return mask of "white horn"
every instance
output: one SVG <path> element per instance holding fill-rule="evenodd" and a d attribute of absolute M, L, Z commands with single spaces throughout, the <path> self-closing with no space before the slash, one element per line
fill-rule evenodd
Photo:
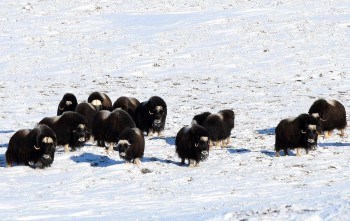
<path fill-rule="evenodd" d="M 120 144 L 124 144 L 131 145 L 128 140 L 119 140 L 118 145 Z"/>
<path fill-rule="evenodd" d="M 306 131 L 302 130 L 301 129 L 301 133 L 306 134 Z"/>
<path fill-rule="evenodd" d="M 150 110 L 149 113 L 149 114 L 153 115 L 154 113 L 153 114 Z"/>
<path fill-rule="evenodd" d="M 34 144 L 34 149 L 36 150 L 40 150 L 40 147 L 36 147 Z"/>

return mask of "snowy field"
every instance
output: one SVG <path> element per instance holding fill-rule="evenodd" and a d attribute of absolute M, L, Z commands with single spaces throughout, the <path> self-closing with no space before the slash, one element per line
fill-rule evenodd
<path fill-rule="evenodd" d="M 340 138 L 336 132 L 330 139 L 320 140 L 317 150 L 302 156 L 274 157 L 274 129 L 280 120 L 307 112 L 311 104 L 318 98 L 335 99 L 341 101 L 349 113 L 350 104 L 350 1 L 346 0 L 288 0 L 276 1 L 270 0 L 204 1 L 200 0 L 90 1 L 85 0 L 67 1 L 20 0 L 0 2 L 0 206 L 0 220 L 209 220 L 213 221 L 246 220 L 350 220 L 350 128 L 346 129 L 346 137 Z M 10 138 L 18 129 L 31 128 L 45 116 L 55 116 L 59 102 L 65 92 L 74 93 L 79 101 L 84 101 L 92 91 L 106 92 L 114 102 L 119 96 L 133 96 L 143 102 L 155 94 L 163 97 L 169 107 L 164 137 L 146 137 L 146 148 L 141 167 L 149 169 L 150 173 L 143 173 L 136 166 L 124 163 L 115 152 L 108 157 L 104 150 L 91 142 L 76 152 L 64 153 L 62 147 L 58 147 L 52 167 L 43 170 L 20 166 L 5 168 L 5 153 Z M 180 128 L 191 123 L 193 115 L 206 111 L 215 112 L 228 108 L 235 110 L 236 124 L 231 135 L 233 144 L 229 148 L 212 150 L 207 160 L 194 169 L 179 165 L 180 160 L 175 153 L 174 138 Z"/>

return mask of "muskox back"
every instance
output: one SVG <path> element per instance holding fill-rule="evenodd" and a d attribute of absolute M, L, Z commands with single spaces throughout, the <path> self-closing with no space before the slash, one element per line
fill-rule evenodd
<path fill-rule="evenodd" d="M 57 145 L 66 145 L 67 149 L 69 145 L 74 151 L 78 147 L 82 147 L 86 140 L 86 131 L 87 121 L 85 117 L 78 113 L 69 111 L 70 112 L 64 112 L 61 116 L 53 117 L 46 117 L 39 122 L 39 124 L 44 124 L 48 126 L 56 133 L 57 139 Z"/>
<path fill-rule="evenodd" d="M 317 136 L 320 131 L 320 126 L 319 122 L 316 118 L 311 115 L 307 114 L 302 114 L 295 118 L 290 118 L 281 120 L 277 126 L 275 130 L 275 146 L 276 154 L 279 155 L 278 153 L 280 150 L 284 150 L 285 155 L 288 155 L 287 149 L 304 148 L 307 152 L 311 149 L 317 144 Z"/>
<path fill-rule="evenodd" d="M 136 124 L 128 113 L 120 109 L 117 109 L 111 112 L 104 110 L 97 113 L 94 117 L 93 122 L 92 131 L 94 138 L 99 146 L 105 146 L 105 142 L 113 143 L 117 143 L 119 134 L 126 128 L 132 128 L 136 127 Z"/>
<path fill-rule="evenodd" d="M 333 100 L 328 101 L 323 99 L 319 99 L 312 104 L 309 110 L 309 114 L 315 115 L 315 116 L 319 115 L 321 127 L 323 131 L 331 131 L 335 129 L 342 130 L 347 126 L 346 116 L 346 112 L 344 107 L 339 101 Z"/>
<path fill-rule="evenodd" d="M 97 112 L 96 107 L 90 103 L 84 102 L 77 104 L 76 112 L 80 114 L 85 117 L 85 118 L 87 122 L 87 129 L 86 127 L 87 135 L 87 140 L 89 140 L 91 138 L 92 134 L 92 125 L 93 119 L 95 115 Z"/>
<path fill-rule="evenodd" d="M 175 140 L 176 152 L 181 159 L 181 164 L 184 164 L 186 159 L 188 160 L 190 166 L 196 166 L 200 161 L 204 161 L 208 157 L 209 153 L 209 133 L 204 127 L 197 125 L 190 126 L 184 127 L 177 133 Z"/>
<path fill-rule="evenodd" d="M 140 103 L 136 109 L 135 113 L 136 117 L 136 122 L 137 126 L 141 131 L 145 132 L 149 135 L 151 136 L 155 132 L 157 132 L 159 136 L 160 135 L 164 129 L 167 115 L 167 106 L 164 100 L 161 98 L 157 96 L 153 96 L 147 101 Z"/>
<path fill-rule="evenodd" d="M 203 126 L 203 124 L 206 119 L 210 114 L 211 116 L 211 113 L 209 112 L 203 112 L 203 113 L 195 115 L 192 120 L 192 121 L 191 125 L 195 125 L 195 124 Z"/>
<path fill-rule="evenodd" d="M 23 129 L 16 132 L 10 139 L 8 148 L 5 154 L 6 158 L 6 162 L 8 166 L 12 166 L 14 163 L 19 164 L 29 165 L 35 167 L 43 168 L 51 165 L 54 159 L 54 155 L 56 147 L 57 140 L 54 131 L 47 126 L 38 124 L 34 129 Z"/>
<path fill-rule="evenodd" d="M 59 116 L 63 114 L 64 112 L 69 111 L 75 111 L 77 104 L 77 100 L 75 95 L 71 93 L 66 93 L 63 97 L 58 106 L 57 112 L 57 116 Z"/>
<path fill-rule="evenodd" d="M 119 156 L 123 159 L 124 159 L 128 162 L 132 162 L 135 164 L 140 165 L 140 158 L 142 158 L 144 154 L 145 144 L 145 142 L 143 134 L 141 130 L 137 128 L 125 128 L 127 129 L 123 130 L 119 136 L 118 146 L 114 149 L 119 151 Z"/>
<path fill-rule="evenodd" d="M 125 111 L 135 120 L 135 113 L 136 109 L 140 103 L 137 99 L 132 97 L 128 97 L 123 96 L 121 97 L 120 97 L 114 102 L 113 106 L 113 110 L 120 108 Z"/>
<path fill-rule="evenodd" d="M 94 105 L 97 109 L 98 110 L 107 110 L 111 111 L 112 109 L 112 104 L 111 100 L 107 94 L 100 92 L 94 92 L 90 94 L 88 98 L 88 102 Z"/>

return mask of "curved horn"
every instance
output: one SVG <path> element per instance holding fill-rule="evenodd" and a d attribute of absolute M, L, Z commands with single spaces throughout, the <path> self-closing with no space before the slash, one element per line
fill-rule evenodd
<path fill-rule="evenodd" d="M 197 143 L 195 143 L 195 147 L 198 147 L 199 146 L 199 142 Z"/>
<path fill-rule="evenodd" d="M 152 113 L 149 109 L 149 114 L 153 115 L 155 113 Z"/>
<path fill-rule="evenodd" d="M 301 133 L 306 134 L 306 131 L 302 130 L 301 129 Z"/>
<path fill-rule="evenodd" d="M 40 150 L 40 147 L 37 147 L 35 144 L 34 147 L 35 150 Z"/>

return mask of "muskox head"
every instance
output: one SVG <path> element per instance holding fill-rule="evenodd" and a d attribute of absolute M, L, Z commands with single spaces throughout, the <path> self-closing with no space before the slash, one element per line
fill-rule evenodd
<path fill-rule="evenodd" d="M 320 126 L 316 124 L 305 124 L 304 128 L 301 131 L 301 132 L 303 135 L 304 139 L 306 142 L 308 147 L 311 148 L 315 147 L 317 144 L 317 138 L 318 136 L 321 132 Z"/>
<path fill-rule="evenodd" d="M 199 156 L 199 160 L 202 161 L 204 161 L 208 158 L 209 154 L 209 138 L 206 136 L 201 136 L 199 137 L 195 137 L 195 149 L 197 153 L 197 156 Z"/>
<path fill-rule="evenodd" d="M 114 149 L 119 151 L 119 154 L 120 158 L 125 159 L 126 159 L 127 155 L 127 152 L 130 147 L 131 147 L 131 143 L 127 140 L 119 140 L 116 148 Z"/>
<path fill-rule="evenodd" d="M 39 155 L 40 156 L 41 156 L 39 160 L 33 166 L 37 167 L 42 168 L 46 166 L 51 165 L 54 159 L 54 153 L 56 149 L 56 137 L 43 136 L 39 136 L 36 141 L 35 143 L 36 143 L 33 147 L 33 151 Z"/>
<path fill-rule="evenodd" d="M 77 100 L 74 94 L 70 93 L 66 93 L 63 97 L 59 104 L 58 108 L 57 113 L 58 116 L 67 111 L 74 111 L 77 105 Z"/>
<path fill-rule="evenodd" d="M 73 131 L 73 139 L 76 143 L 78 147 L 79 146 L 83 145 L 83 144 L 86 140 L 87 133 L 87 129 L 85 124 L 78 124 L 74 130 Z"/>
<path fill-rule="evenodd" d="M 161 128 L 164 123 L 166 116 L 166 109 L 164 107 L 160 106 L 153 106 L 155 107 L 150 106 L 149 111 L 150 119 L 152 119 L 152 126 L 155 128 Z"/>

